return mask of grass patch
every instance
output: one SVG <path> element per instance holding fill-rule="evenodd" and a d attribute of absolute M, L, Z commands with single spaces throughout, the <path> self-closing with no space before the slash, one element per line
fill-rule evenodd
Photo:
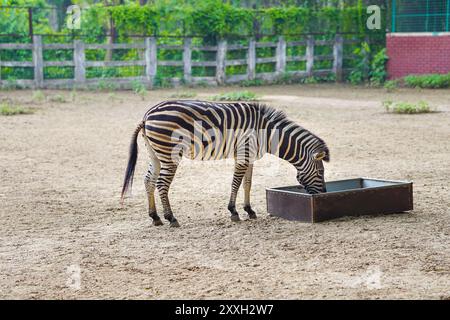
<path fill-rule="evenodd" d="M 141 82 L 137 80 L 134 80 L 132 83 L 132 89 L 134 93 L 141 97 L 142 101 L 143 99 L 144 101 L 147 94 L 147 90 L 145 85 Z"/>
<path fill-rule="evenodd" d="M 194 98 L 198 95 L 197 94 L 193 92 L 189 92 L 185 91 L 187 92 L 177 92 L 168 96 L 171 98 L 180 98 L 184 99 L 185 98 Z"/>
<path fill-rule="evenodd" d="M 384 101 L 383 103 L 384 109 L 385 107 L 386 112 L 390 113 L 403 114 L 416 114 L 429 113 L 436 112 L 436 110 L 432 109 L 427 102 L 423 101 L 416 103 L 400 102 Z"/>
<path fill-rule="evenodd" d="M 211 99 L 217 101 L 254 101 L 258 100 L 258 98 L 256 94 L 250 91 L 234 91 L 236 92 L 231 92 L 217 95 L 212 97 Z"/>
<path fill-rule="evenodd" d="M 10 104 L 6 103 L 2 103 L 1 105 L 0 103 L 0 115 L 3 116 L 23 115 L 29 114 L 33 114 L 35 111 L 34 109 L 21 107 L 22 106 L 14 106 Z"/>
<path fill-rule="evenodd" d="M 32 100 L 35 103 L 41 103 L 45 101 L 46 97 L 44 93 L 42 91 L 38 90 L 37 91 L 33 91 Z"/>
<path fill-rule="evenodd" d="M 398 81 L 394 80 L 389 80 L 384 83 L 384 87 L 388 92 L 392 92 L 396 90 L 398 86 Z"/>

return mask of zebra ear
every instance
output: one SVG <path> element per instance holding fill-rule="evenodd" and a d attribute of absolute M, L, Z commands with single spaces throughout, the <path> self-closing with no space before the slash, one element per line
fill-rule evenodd
<path fill-rule="evenodd" d="M 317 152 L 313 154 L 314 159 L 318 161 L 320 160 L 329 161 L 329 157 L 326 151 L 319 151 L 321 152 Z"/>

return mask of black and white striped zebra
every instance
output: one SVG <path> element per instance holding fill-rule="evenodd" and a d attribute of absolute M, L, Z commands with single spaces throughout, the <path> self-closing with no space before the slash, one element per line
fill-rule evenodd
<path fill-rule="evenodd" d="M 325 192 L 324 171 L 322 160 L 329 161 L 329 151 L 323 140 L 288 119 L 283 112 L 262 104 L 252 103 L 215 103 L 203 101 L 180 100 L 163 102 L 151 108 L 136 129 L 132 137 L 128 164 L 122 191 L 122 201 L 127 191 L 131 186 L 138 154 L 137 137 L 141 130 L 150 158 L 150 165 L 144 181 L 148 197 L 149 213 L 154 225 L 163 225 L 156 211 L 154 193 L 156 187 L 159 192 L 164 212 L 164 217 L 169 221 L 171 226 L 180 226 L 172 212 L 168 196 L 169 187 L 174 177 L 178 164 L 183 156 L 192 159 L 209 160 L 232 158 L 236 160 L 228 209 L 231 213 L 231 221 L 240 221 L 236 206 L 236 195 L 243 180 L 245 194 L 244 209 L 252 220 L 257 217 L 250 204 L 250 193 L 252 178 L 253 162 L 267 153 L 273 154 L 291 163 L 297 170 L 297 181 L 310 193 Z"/>

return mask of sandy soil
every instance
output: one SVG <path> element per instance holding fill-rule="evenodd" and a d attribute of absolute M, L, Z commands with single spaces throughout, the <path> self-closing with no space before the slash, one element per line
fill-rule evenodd
<path fill-rule="evenodd" d="M 393 179 L 410 179 L 414 181 L 415 210 L 405 214 L 348 218 L 313 225 L 286 221 L 268 216 L 265 207 L 265 188 L 295 184 L 295 171 L 287 164 L 267 155 L 255 165 L 252 202 L 259 215 L 258 220 L 231 223 L 226 209 L 232 175 L 233 164 L 228 161 L 202 163 L 185 160 L 180 167 L 171 190 L 172 206 L 182 228 L 153 227 L 147 215 L 146 200 L 142 180 L 147 164 L 145 148 L 141 148 L 133 194 L 122 209 L 119 203 L 119 194 L 127 157 L 129 139 L 136 125 L 148 107 L 168 97 L 177 90 L 160 90 L 151 92 L 144 101 L 130 92 L 103 93 L 78 92 L 72 102 L 32 103 L 32 91 L 0 92 L 0 97 L 39 108 L 34 115 L 0 117 L 0 298 L 138 298 L 153 299 L 176 298 L 416 298 L 450 299 L 450 142 L 450 91 L 425 91 L 403 90 L 388 94 L 384 90 L 322 85 L 251 88 L 267 102 L 284 110 L 293 119 L 322 137 L 330 147 L 332 160 L 326 167 L 326 179 L 335 179 L 365 176 Z M 381 106 L 383 100 L 417 101 L 423 99 L 440 109 L 440 113 L 410 116 L 386 114 Z M 203 98 L 237 88 L 194 89 Z M 62 95 L 70 100 L 70 92 L 44 91 L 47 96 Z M 238 198 L 241 208 L 243 195 Z"/>

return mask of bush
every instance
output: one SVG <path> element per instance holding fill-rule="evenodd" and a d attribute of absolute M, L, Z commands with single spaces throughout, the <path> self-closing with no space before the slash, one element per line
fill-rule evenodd
<path fill-rule="evenodd" d="M 214 96 L 210 99 L 220 101 L 253 101 L 257 100 L 257 96 L 255 93 L 248 91 L 237 91 L 235 92 L 231 92 Z"/>
<path fill-rule="evenodd" d="M 358 61 L 355 67 L 351 72 L 348 78 L 349 81 L 353 84 L 361 84 L 365 79 L 365 75 L 368 68 L 367 67 L 367 61 L 371 51 L 369 44 L 367 42 L 363 42 L 362 45 L 354 50 L 353 53 L 356 57 L 357 61 Z"/>
<path fill-rule="evenodd" d="M 420 88 L 450 88 L 450 73 L 443 75 L 439 74 L 417 75 L 412 75 L 404 77 L 404 82 L 407 87 Z"/>
<path fill-rule="evenodd" d="M 428 103 L 424 101 L 421 101 L 416 104 L 412 103 L 403 102 L 399 102 L 395 103 L 391 101 L 384 101 L 383 105 L 388 113 L 407 114 L 413 114 L 428 113 L 435 112 L 435 110 L 432 110 Z"/>

